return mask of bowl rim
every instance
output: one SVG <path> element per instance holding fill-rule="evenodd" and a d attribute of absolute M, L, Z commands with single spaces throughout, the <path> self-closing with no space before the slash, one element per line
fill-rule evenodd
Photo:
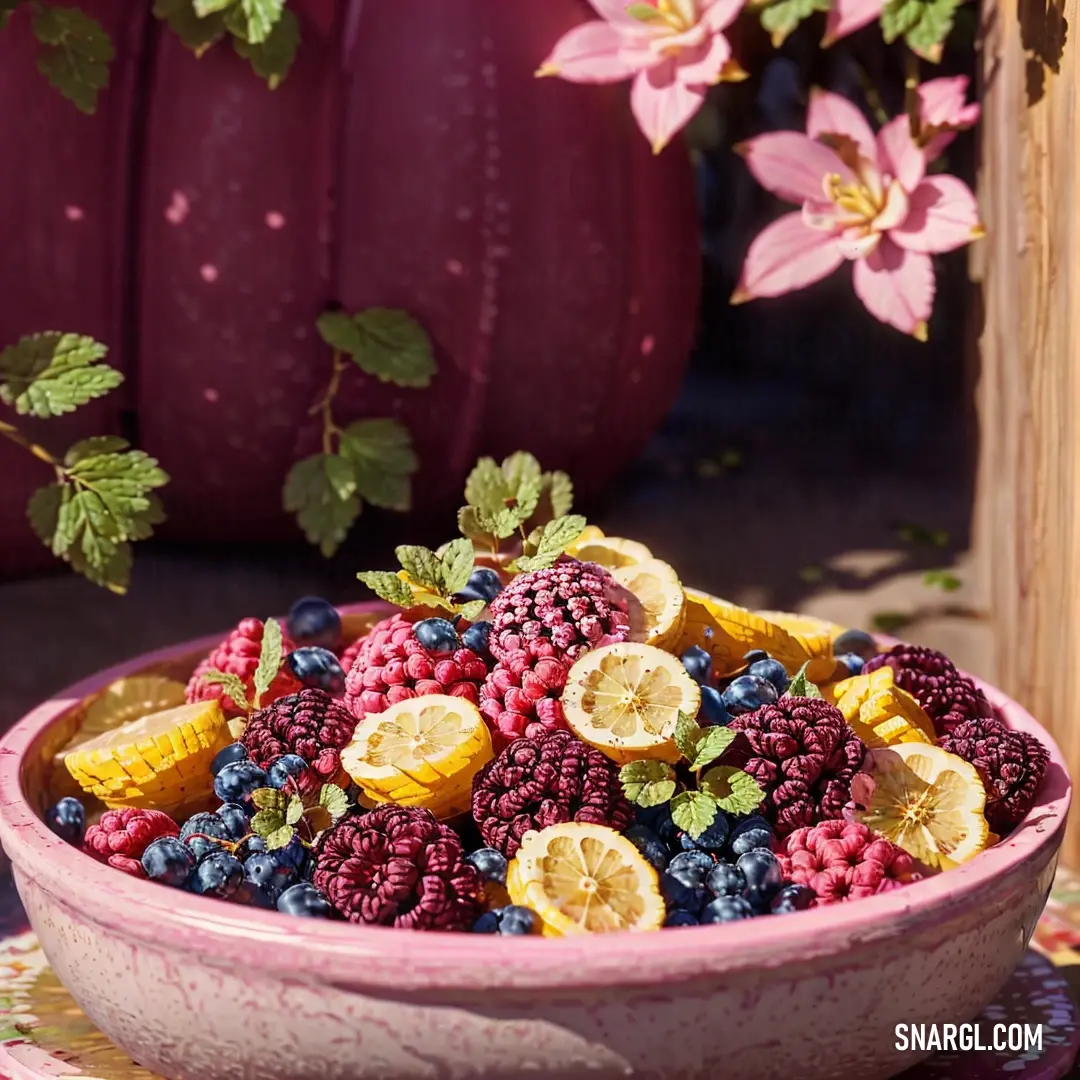
<path fill-rule="evenodd" d="M 27 878 L 79 921 L 90 921 L 132 940 L 205 954 L 286 977 L 301 972 L 347 988 L 378 987 L 383 993 L 446 990 L 483 993 L 496 989 L 560 990 L 653 985 L 659 980 L 675 982 L 835 955 L 857 944 L 894 937 L 946 922 L 977 905 L 1009 906 L 1033 876 L 1055 857 L 1066 823 L 1072 788 L 1060 748 L 1025 709 L 994 687 L 975 679 L 1011 726 L 1040 737 L 1051 755 L 1037 805 L 1006 839 L 957 868 L 899 889 L 851 903 L 739 923 L 738 931 L 727 925 L 681 928 L 678 933 L 615 934 L 556 939 L 505 938 L 456 932 L 417 934 L 334 921 L 299 919 L 192 895 L 119 873 L 55 837 L 35 812 L 22 787 L 22 763 L 28 747 L 51 724 L 88 695 L 139 669 L 213 647 L 222 639 L 220 633 L 144 654 L 78 681 L 27 713 L 0 740 L 0 840 L 11 861 L 29 909 L 34 890 L 21 881 Z M 368 614 L 389 609 L 375 601 L 341 608 L 348 613 Z M 71 881 L 81 882 L 73 895 Z"/>

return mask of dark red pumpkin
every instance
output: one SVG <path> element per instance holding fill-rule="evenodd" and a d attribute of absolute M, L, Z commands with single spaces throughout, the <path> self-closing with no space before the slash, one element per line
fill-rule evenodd
<path fill-rule="evenodd" d="M 114 83 L 93 119 L 81 116 L 40 83 L 17 25 L 0 37 L 0 88 L 6 100 L 32 98 L 35 108 L 0 114 L 0 140 L 28 151 L 15 157 L 28 175 L 16 200 L 0 200 L 7 249 L 0 336 L 56 325 L 102 335 L 130 377 L 126 392 L 76 423 L 78 430 L 107 430 L 125 404 L 135 408 L 139 441 L 174 477 L 164 493 L 173 537 L 232 539 L 300 537 L 281 509 L 281 483 L 291 463 L 318 447 L 318 423 L 307 414 L 329 378 L 329 354 L 314 331 L 315 318 L 331 298 L 351 311 L 372 305 L 404 307 L 422 322 L 435 341 L 439 372 L 428 390 L 401 390 L 350 372 L 337 404 L 342 419 L 395 414 L 411 428 L 423 463 L 415 498 L 449 508 L 456 505 L 464 475 L 478 455 L 530 448 L 548 468 L 567 467 L 583 490 L 597 490 L 640 449 L 673 400 L 695 329 L 699 259 L 691 168 L 679 144 L 655 159 L 631 119 L 622 87 L 578 87 L 532 74 L 560 34 L 591 14 L 583 0 L 512 3 L 441 0 L 436 4 L 297 2 L 303 38 L 293 71 L 272 94 L 224 44 L 197 60 L 162 26 L 140 27 L 142 4 L 98 1 L 90 9 L 126 10 Z M 3 485 L 0 539 L 25 538 L 21 509 L 30 485 Z M 143 48 L 151 52 L 137 106 L 132 81 Z M 0 447 L 0 471 L 24 462 Z M 78 148 L 63 168 L 54 156 L 67 143 Z M 68 203 L 85 208 L 78 224 L 63 216 Z M 0 565 L 13 568 L 12 550 L 6 542 Z"/>

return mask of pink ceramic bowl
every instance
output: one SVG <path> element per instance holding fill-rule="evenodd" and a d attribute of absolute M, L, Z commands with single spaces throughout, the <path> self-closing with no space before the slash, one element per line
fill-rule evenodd
<path fill-rule="evenodd" d="M 966 1022 L 993 998 L 1020 960 L 1049 892 L 1071 796 L 1059 748 L 1023 709 L 990 687 L 983 687 L 1013 727 L 1037 734 L 1050 748 L 1052 763 L 1037 806 L 1010 838 L 959 869 L 872 899 L 750 922 L 637 935 L 555 940 L 428 934 L 305 920 L 230 906 L 127 877 L 84 856 L 52 835 L 40 820 L 46 762 L 70 734 L 78 700 L 136 669 L 188 663 L 216 638 L 139 658 L 77 685 L 27 715 L 0 744 L 0 838 L 12 862 L 20 896 L 54 970 L 91 1019 L 138 1062 L 171 1080 L 453 1080 L 460 1078 L 694 1078 L 874 1080 L 899 1073 L 923 1056 L 894 1049 L 897 1023 Z"/>

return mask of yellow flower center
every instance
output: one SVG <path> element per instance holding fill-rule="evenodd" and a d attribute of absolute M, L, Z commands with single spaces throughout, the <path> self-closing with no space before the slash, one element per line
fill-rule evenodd
<path fill-rule="evenodd" d="M 697 20 L 694 0 L 657 0 L 656 7 L 663 20 L 674 32 L 681 33 L 693 28 Z"/>
<path fill-rule="evenodd" d="M 876 195 L 866 184 L 844 184 L 840 175 L 832 174 L 826 178 L 825 187 L 828 196 L 840 210 L 856 219 L 858 224 L 869 225 L 884 208 L 884 197 Z"/>

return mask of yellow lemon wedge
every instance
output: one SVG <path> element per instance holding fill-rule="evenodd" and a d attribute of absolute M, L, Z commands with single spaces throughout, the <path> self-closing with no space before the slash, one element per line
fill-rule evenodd
<path fill-rule="evenodd" d="M 489 730 L 476 706 L 466 698 L 434 694 L 401 701 L 382 712 L 370 714 L 359 723 L 350 742 L 341 752 L 342 764 L 366 797 L 375 802 L 430 809 L 437 817 L 450 818 L 469 809 L 473 776 L 494 756 Z"/>
<path fill-rule="evenodd" d="M 989 837 L 989 826 L 984 816 L 985 792 L 981 779 L 972 764 L 934 745 L 917 743 L 899 743 L 882 750 L 874 750 L 870 771 L 873 789 L 864 809 L 856 812 L 856 817 L 874 831 L 886 837 L 928 867 L 945 870 L 965 862 L 986 848 Z"/>
<path fill-rule="evenodd" d="M 665 905 L 660 892 L 657 873 L 628 839 L 609 827 L 584 823 L 565 823 L 526 833 L 507 873 L 507 889 L 513 903 L 531 908 L 541 918 L 544 936 L 554 937 L 623 931 L 647 931 L 660 929 L 665 917 Z"/>
<path fill-rule="evenodd" d="M 666 648 L 676 642 L 681 632 L 685 609 L 685 594 L 675 570 L 668 564 L 660 560 L 651 558 L 634 564 L 613 569 L 611 573 L 616 582 L 634 596 L 639 603 L 631 611 L 631 624 L 635 636 L 658 648 Z"/>
<path fill-rule="evenodd" d="M 563 695 L 563 707 L 568 724 L 578 737 L 621 764 L 640 758 L 653 758 L 675 763 L 681 756 L 673 740 L 680 711 L 696 718 L 700 703 L 700 690 L 676 656 L 648 644 L 624 642 L 586 652 L 570 669 Z"/>
<path fill-rule="evenodd" d="M 80 744 L 65 756 L 66 769 L 85 792 L 95 795 L 110 808 L 134 806 L 171 812 L 209 798 L 213 788 L 209 767 L 214 756 L 232 741 L 225 715 L 216 699 L 189 704 L 151 714 L 109 730 Z"/>
<path fill-rule="evenodd" d="M 567 550 L 570 555 L 582 561 L 593 562 L 610 569 L 632 566 L 653 559 L 652 553 L 649 548 L 639 542 L 624 537 L 607 537 L 596 527 L 588 526 Z"/>
<path fill-rule="evenodd" d="M 849 724 L 869 748 L 878 748 L 900 742 L 930 743 L 935 741 L 936 734 L 931 720 L 913 696 L 894 684 L 892 668 L 885 666 L 868 674 L 851 677 L 835 685 L 833 692 L 835 702 Z"/>
<path fill-rule="evenodd" d="M 834 677 L 837 667 L 832 643 L 834 638 L 843 632 L 843 628 L 829 621 L 808 615 L 777 611 L 761 610 L 756 613 L 769 622 L 785 630 L 805 649 L 810 660 L 806 675 L 814 683 L 826 682 Z"/>

